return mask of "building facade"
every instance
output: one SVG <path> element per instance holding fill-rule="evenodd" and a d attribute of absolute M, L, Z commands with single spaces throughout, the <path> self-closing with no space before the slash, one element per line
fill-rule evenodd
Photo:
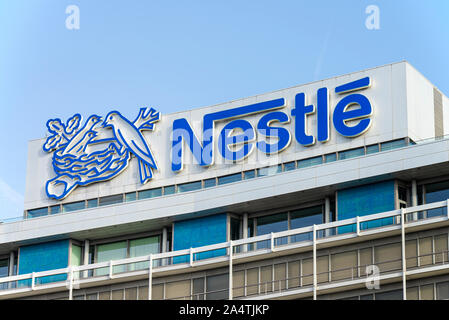
<path fill-rule="evenodd" d="M 194 300 L 221 299 L 340 299 L 373 300 L 395 299 L 420 300 L 449 298 L 449 201 L 449 99 L 407 62 L 401 62 L 209 107 L 165 115 L 151 108 L 110 113 L 106 115 L 75 115 L 68 119 L 50 119 L 47 123 L 48 137 L 29 142 L 24 216 L 14 221 L 0 223 L 0 299 L 81 299 L 124 300 L 171 299 Z"/>

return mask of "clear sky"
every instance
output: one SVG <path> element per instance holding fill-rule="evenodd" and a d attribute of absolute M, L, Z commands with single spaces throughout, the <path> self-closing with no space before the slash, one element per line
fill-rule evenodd
<path fill-rule="evenodd" d="M 164 1 L 124 0 L 0 0 L 0 153 L 0 218 L 21 216 L 23 209 L 28 141 L 45 137 L 47 119 L 59 117 L 65 120 L 76 112 L 86 117 L 93 113 L 104 116 L 112 109 L 116 109 L 132 118 L 140 106 L 152 106 L 165 113 L 187 110 L 254 95 L 403 60 L 407 60 L 444 93 L 449 96 L 449 1 L 445 0 L 311 0 L 307 1 L 215 0 Z M 368 16 L 364 11 L 368 5 L 377 5 L 380 10 L 380 30 L 368 30 L 364 24 Z M 80 30 L 66 29 L 66 6 L 77 5 L 80 11 Z"/>

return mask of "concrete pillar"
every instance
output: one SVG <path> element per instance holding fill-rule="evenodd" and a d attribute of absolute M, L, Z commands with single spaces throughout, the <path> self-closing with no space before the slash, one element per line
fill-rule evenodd
<path fill-rule="evenodd" d="M 243 239 L 249 238 L 248 237 L 248 213 L 244 213 L 243 216 L 243 225 L 242 229 L 243 227 L 242 233 Z"/>
<path fill-rule="evenodd" d="M 330 199 L 331 198 L 327 197 L 325 198 L 324 213 L 324 223 L 328 223 L 332 221 L 331 217 L 330 200 Z M 325 235 L 327 238 L 330 234 L 330 231 L 331 230 L 327 229 L 325 231 Z"/>
<path fill-rule="evenodd" d="M 84 250 L 83 265 L 85 265 L 89 264 L 89 250 L 90 244 L 89 240 L 85 240 L 84 243 Z"/>
<path fill-rule="evenodd" d="M 161 247 L 162 252 L 167 252 L 167 229 L 165 226 L 162 231 L 162 249 Z"/>
<path fill-rule="evenodd" d="M 10 252 L 9 263 L 9 267 L 8 274 L 9 276 L 13 276 L 14 266 L 14 261 L 15 255 L 13 251 Z"/>
<path fill-rule="evenodd" d="M 411 200 L 413 207 L 418 205 L 418 199 L 417 184 L 416 180 L 412 180 Z M 418 214 L 419 213 L 415 212 L 413 214 L 413 220 L 418 220 Z"/>

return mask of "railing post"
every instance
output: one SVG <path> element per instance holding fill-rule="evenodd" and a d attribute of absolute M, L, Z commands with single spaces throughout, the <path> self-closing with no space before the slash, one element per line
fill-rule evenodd
<path fill-rule="evenodd" d="M 317 274 L 316 255 L 316 226 L 314 223 L 313 228 L 313 300 L 316 300 L 317 298 Z"/>
<path fill-rule="evenodd" d="M 111 259 L 109 262 L 109 278 L 112 279 L 113 277 L 113 262 Z"/>
<path fill-rule="evenodd" d="M 270 247 L 272 253 L 275 249 L 274 248 L 274 234 L 272 231 L 270 234 Z"/>
<path fill-rule="evenodd" d="M 360 236 L 360 227 L 359 216 L 356 216 L 356 232 L 357 236 Z"/>
<path fill-rule="evenodd" d="M 446 202 L 447 202 L 446 206 L 447 210 L 447 216 L 449 220 L 449 199 L 447 199 Z"/>
<path fill-rule="evenodd" d="M 69 273 L 68 271 L 69 281 L 69 300 L 73 300 L 73 271 L 72 267 L 69 267 Z"/>
<path fill-rule="evenodd" d="M 405 210 L 406 209 L 402 208 L 400 209 L 401 213 L 401 234 L 402 242 L 401 240 L 402 254 L 402 268 L 403 288 L 403 300 L 407 300 L 406 291 L 406 267 L 405 246 Z"/>
<path fill-rule="evenodd" d="M 31 285 L 31 289 L 34 290 L 35 290 L 35 272 L 32 272 L 32 277 L 31 281 L 32 279 Z"/>
<path fill-rule="evenodd" d="M 149 259 L 149 274 L 148 291 L 148 300 L 151 300 L 152 298 L 152 271 L 153 263 L 152 254 L 150 254 Z"/>
<path fill-rule="evenodd" d="M 189 255 L 189 260 L 190 266 L 193 266 L 193 248 L 190 248 Z"/>
<path fill-rule="evenodd" d="M 233 240 L 229 241 L 229 288 L 228 299 L 231 300 L 233 299 L 233 252 L 232 241 Z"/>

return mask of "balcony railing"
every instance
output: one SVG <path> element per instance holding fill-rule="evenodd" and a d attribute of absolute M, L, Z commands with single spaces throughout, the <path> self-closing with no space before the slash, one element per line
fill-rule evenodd
<path fill-rule="evenodd" d="M 150 283 L 154 274 L 170 271 L 182 271 L 192 267 L 205 266 L 214 267 L 214 264 L 229 264 L 230 268 L 238 260 L 276 252 L 312 247 L 316 258 L 316 247 L 324 243 L 330 243 L 354 238 L 396 231 L 400 231 L 410 227 L 447 221 L 449 220 L 448 209 L 449 200 L 429 204 L 349 219 L 279 232 L 233 241 L 189 249 L 160 253 L 137 257 L 59 269 L 0 278 L 0 296 L 16 295 L 25 292 L 34 291 L 37 295 L 39 290 L 68 287 L 71 297 L 74 286 L 90 283 L 91 285 L 112 279 L 138 277 L 148 277 Z M 309 275 L 303 275 L 299 280 L 301 284 L 309 283 L 312 277 L 312 284 L 308 284 L 316 291 L 321 283 L 319 279 L 324 276 L 335 280 L 335 272 L 348 275 L 337 281 L 342 282 L 361 278 L 364 274 L 363 265 L 355 269 L 351 268 L 331 271 L 327 274 L 318 273 Z M 382 262 L 382 264 L 396 264 L 403 259 L 392 261 Z M 239 288 L 232 288 L 231 278 L 229 295 L 232 299 L 232 292 Z M 257 294 L 264 293 L 263 285 L 257 284 L 262 290 L 258 289 Z M 441 263 L 447 266 L 448 260 L 443 258 Z M 447 252 L 440 252 L 435 254 L 447 256 Z M 290 283 L 293 279 L 287 279 L 282 280 Z M 272 282 L 268 288 L 274 286 L 276 282 Z M 148 290 L 151 298 L 151 284 Z M 392 271 L 397 272 L 397 268 Z"/>

